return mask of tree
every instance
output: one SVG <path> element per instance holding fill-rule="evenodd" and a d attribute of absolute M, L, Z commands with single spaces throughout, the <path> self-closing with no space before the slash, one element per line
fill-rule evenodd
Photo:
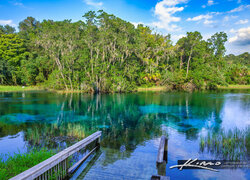
<path fill-rule="evenodd" d="M 5 26 L 0 25 L 0 34 L 14 34 L 15 32 L 15 28 L 9 25 L 5 25 Z"/>
<path fill-rule="evenodd" d="M 79 22 L 73 23 L 69 20 L 65 20 L 61 22 L 56 22 L 50 20 L 41 22 L 41 28 L 39 28 L 39 34 L 35 40 L 36 46 L 39 46 L 43 48 L 43 53 L 54 61 L 57 66 L 66 90 L 68 90 L 68 82 L 72 91 L 73 87 L 72 79 L 74 75 L 74 64 L 79 57 L 79 42 L 81 31 L 78 27 L 83 23 Z"/>
<path fill-rule="evenodd" d="M 227 34 L 223 32 L 219 32 L 221 33 L 216 33 L 212 36 L 211 37 L 208 41 L 210 44 L 210 46 L 213 51 L 215 56 L 220 59 L 225 54 L 226 50 L 225 46 L 224 45 L 227 40 Z"/>
<path fill-rule="evenodd" d="M 180 39 L 177 43 L 180 47 L 182 49 L 184 49 L 186 57 L 187 57 L 187 63 L 186 74 L 186 78 L 188 77 L 189 69 L 191 61 L 192 56 L 194 52 L 196 46 L 198 46 L 202 39 L 202 37 L 200 33 L 196 31 L 194 32 L 187 32 L 187 36 Z M 181 53 L 181 60 L 183 55 Z"/>
<path fill-rule="evenodd" d="M 204 40 L 199 32 L 189 32 L 174 45 L 172 43 L 170 34 L 166 35 L 158 34 L 148 27 L 141 24 L 136 27 L 132 24 L 104 11 L 90 11 L 83 16 L 84 21 L 73 22 L 70 20 L 59 21 L 45 20 L 41 23 L 32 17 L 28 17 L 19 23 L 19 32 L 14 34 L 14 29 L 9 26 L 0 26 L 0 84 L 23 84 L 32 85 L 41 84 L 49 88 L 71 90 L 82 90 L 90 92 L 126 92 L 136 90 L 137 86 L 153 86 L 158 85 L 171 86 L 176 89 L 186 89 L 190 87 L 193 89 L 216 88 L 219 84 L 240 82 L 245 83 L 249 82 L 249 52 L 238 56 L 230 55 L 224 58 L 225 48 L 224 44 L 227 39 L 226 33 L 221 32 L 216 34 L 206 41 Z"/>
<path fill-rule="evenodd" d="M 22 59 L 25 58 L 26 50 L 24 44 L 24 42 L 18 35 L 14 34 L 0 34 L 0 84 L 14 84 L 16 85 L 21 83 L 21 79 L 20 72 L 21 69 L 20 64 Z"/>
<path fill-rule="evenodd" d="M 20 37 L 24 38 L 25 39 L 30 40 L 35 34 L 40 25 L 40 22 L 35 19 L 36 18 L 31 17 L 27 17 L 27 18 L 20 22 L 19 25 L 19 33 Z"/>

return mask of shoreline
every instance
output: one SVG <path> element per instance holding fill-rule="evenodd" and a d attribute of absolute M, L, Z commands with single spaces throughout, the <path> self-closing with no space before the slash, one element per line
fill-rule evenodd
<path fill-rule="evenodd" d="M 0 85 L 0 92 L 18 92 L 37 91 L 45 91 L 57 93 L 92 93 L 80 90 L 67 90 L 69 91 L 63 90 L 47 89 L 43 87 L 39 86 L 8 86 Z M 154 86 L 152 87 L 138 87 L 136 91 L 134 92 L 145 92 L 149 91 L 154 92 L 163 92 L 172 91 L 169 87 L 165 86 Z M 218 86 L 218 90 L 250 90 L 250 85 L 229 85 L 227 86 Z"/>
<path fill-rule="evenodd" d="M 227 86 L 218 86 L 218 89 L 221 90 L 228 90 L 233 89 L 231 90 L 236 89 L 234 90 L 240 89 L 238 90 L 247 89 L 245 90 L 250 89 L 250 85 L 229 85 Z"/>

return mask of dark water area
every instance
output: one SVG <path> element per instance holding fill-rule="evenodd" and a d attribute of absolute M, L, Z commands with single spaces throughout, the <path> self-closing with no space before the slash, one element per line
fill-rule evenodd
<path fill-rule="evenodd" d="M 173 179 L 250 179 L 250 170 L 241 168 L 233 169 L 221 169 L 217 172 L 197 169 L 184 170 L 170 169 L 169 167 L 177 164 L 177 161 L 191 158 L 205 159 L 209 160 L 214 159 L 219 160 L 226 159 L 249 160 L 250 148 L 249 144 L 250 108 L 250 91 L 222 91 L 218 92 L 197 92 L 193 93 L 175 92 L 144 92 L 140 93 L 101 95 L 79 94 L 61 94 L 42 92 L 6 93 L 0 93 L 0 153 L 12 155 L 17 152 L 24 153 L 35 147 L 46 147 L 52 149 L 58 148 L 63 149 L 77 141 L 99 130 L 103 132 L 100 153 L 91 160 L 87 172 L 82 166 L 71 179 L 149 179 L 153 174 L 157 174 L 156 158 L 161 135 L 168 136 L 168 152 L 166 170 L 166 175 Z M 229 140 L 232 153 L 217 147 L 227 147 Z M 238 137 L 232 146 L 231 139 L 236 136 Z"/>

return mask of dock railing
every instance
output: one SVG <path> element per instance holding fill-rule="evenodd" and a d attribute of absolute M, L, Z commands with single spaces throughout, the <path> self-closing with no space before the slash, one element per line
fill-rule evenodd
<path fill-rule="evenodd" d="M 100 146 L 100 140 L 102 132 L 98 131 L 87 137 L 73 145 L 65 149 L 46 160 L 25 171 L 10 179 L 11 180 L 31 180 L 35 179 L 40 180 L 59 179 L 57 180 L 63 179 L 70 173 L 74 171 L 81 163 L 88 158 L 90 154 Z M 96 146 L 85 156 L 71 167 L 69 167 L 69 163 L 68 158 L 75 153 L 79 151 L 94 141 L 96 141 Z"/>

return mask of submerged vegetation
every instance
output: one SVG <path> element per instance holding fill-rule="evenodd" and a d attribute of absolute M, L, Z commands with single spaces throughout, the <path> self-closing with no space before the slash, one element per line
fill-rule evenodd
<path fill-rule="evenodd" d="M 250 128 L 245 129 L 247 130 L 242 130 L 236 129 L 227 131 L 221 130 L 218 134 L 212 133 L 214 134 L 208 133 L 206 137 L 201 137 L 200 140 L 200 149 L 202 152 L 206 151 L 216 155 L 217 158 L 220 158 L 224 160 L 248 160 L 248 158 L 250 154 Z"/>
<path fill-rule="evenodd" d="M 4 180 L 13 177 L 26 170 L 32 167 L 49 158 L 53 156 L 55 153 L 54 151 L 43 148 L 44 149 L 36 150 L 38 149 L 34 149 L 27 153 L 23 154 L 18 153 L 11 156 L 1 154 L 0 159 L 0 179 Z M 4 160 L 4 156 L 8 156 L 7 160 L 5 162 Z"/>
<path fill-rule="evenodd" d="M 229 55 L 224 58 L 225 48 L 224 44 L 227 40 L 227 36 L 223 31 L 215 34 L 205 41 L 199 32 L 187 32 L 186 37 L 180 38 L 174 46 L 169 35 L 161 35 L 154 32 L 151 29 L 140 24 L 136 27 L 132 24 L 112 15 L 108 14 L 103 11 L 94 12 L 90 11 L 83 16 L 84 21 L 72 22 L 68 20 L 61 21 L 45 20 L 41 22 L 32 17 L 28 17 L 19 24 L 19 32 L 15 34 L 15 29 L 9 26 L 0 26 L 0 85 L 16 85 L 35 86 L 40 85 L 50 89 L 69 91 L 100 92 L 122 92 L 135 91 L 139 87 L 166 86 L 172 89 L 215 89 L 217 85 L 238 84 L 250 84 L 249 69 L 249 53 L 245 53 L 239 56 Z"/>

